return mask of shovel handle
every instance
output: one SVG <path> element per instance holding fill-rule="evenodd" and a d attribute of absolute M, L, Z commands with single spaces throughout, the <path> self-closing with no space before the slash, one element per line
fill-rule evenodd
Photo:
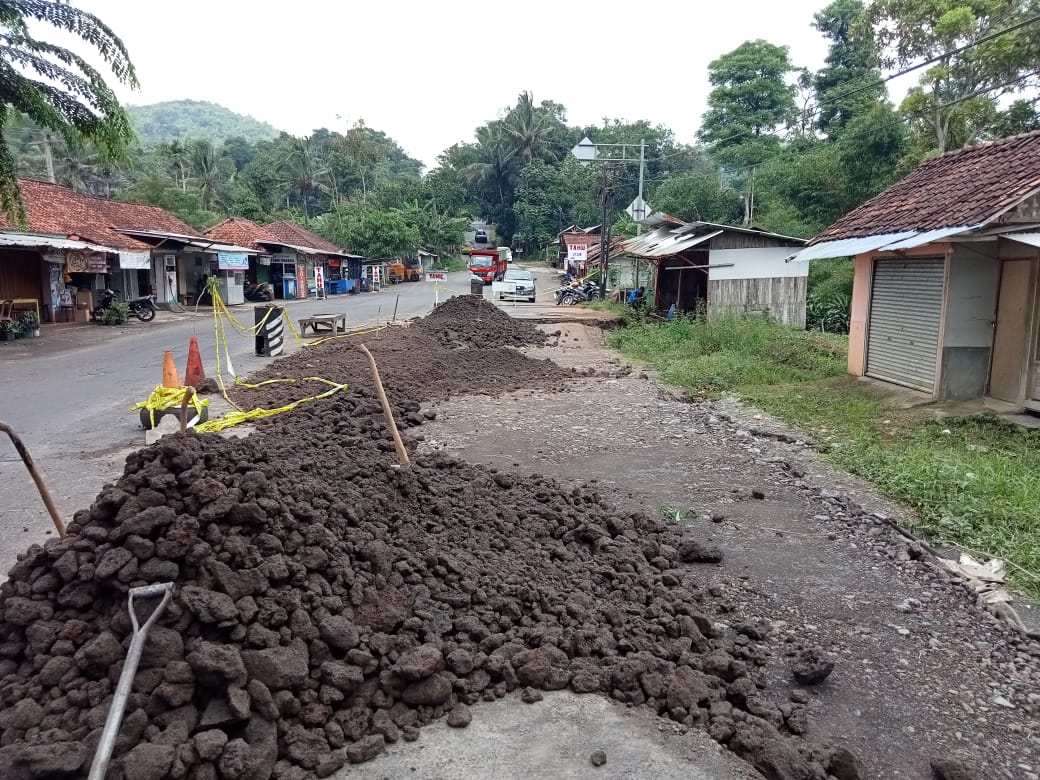
<path fill-rule="evenodd" d="M 168 604 L 173 594 L 174 586 L 171 582 L 131 589 L 128 598 L 128 607 L 133 628 L 132 639 L 98 746 L 87 780 L 105 780 L 109 763 L 121 725 L 126 704 L 143 651 L 148 631 Z M 142 626 L 139 624 L 135 610 L 135 596 L 141 598 L 151 598 L 160 595 L 162 599 Z"/>

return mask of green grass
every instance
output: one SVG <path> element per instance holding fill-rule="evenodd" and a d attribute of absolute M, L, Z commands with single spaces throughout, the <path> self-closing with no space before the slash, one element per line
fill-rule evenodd
<path fill-rule="evenodd" d="M 434 264 L 434 270 L 440 271 L 455 272 L 466 270 L 468 266 L 465 258 L 457 256 L 449 256 L 445 257 L 440 257 Z"/>
<path fill-rule="evenodd" d="M 607 334 L 608 341 L 628 356 L 650 363 L 666 382 L 708 397 L 731 391 L 750 404 L 809 433 L 823 448 L 823 456 L 836 466 L 872 481 L 887 495 L 913 506 L 920 518 L 919 529 L 938 541 L 951 542 L 973 552 L 1001 557 L 1013 564 L 1010 573 L 1017 586 L 1037 598 L 1040 592 L 1040 431 L 1009 425 L 992 416 L 942 417 L 935 408 L 895 409 L 845 373 L 846 338 L 784 328 L 764 320 L 748 318 L 706 322 L 683 319 L 664 325 L 640 324 Z"/>

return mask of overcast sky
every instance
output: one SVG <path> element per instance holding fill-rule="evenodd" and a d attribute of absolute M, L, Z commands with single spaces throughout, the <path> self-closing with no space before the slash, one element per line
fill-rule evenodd
<path fill-rule="evenodd" d="M 359 118 L 397 140 L 408 153 L 432 166 L 438 153 L 455 142 L 472 140 L 475 126 L 502 113 L 524 89 L 532 91 L 536 100 L 550 99 L 566 105 L 569 125 L 596 124 L 603 118 L 645 119 L 672 127 L 680 141 L 692 142 L 706 104 L 708 63 L 748 39 L 760 38 L 789 47 L 794 65 L 817 69 L 822 63 L 827 44 L 811 25 L 812 16 L 828 0 L 735 0 L 713 3 L 684 0 L 657 0 L 653 4 L 564 0 L 531 0 L 506 3 L 484 0 L 342 2 L 338 0 L 296 0 L 275 5 L 251 0 L 183 0 L 161 3 L 120 0 L 73 0 L 75 5 L 95 13 L 125 41 L 142 82 L 140 91 L 119 90 L 126 103 L 139 104 L 188 98 L 215 102 L 301 136 L 320 126 L 342 130 Z"/>

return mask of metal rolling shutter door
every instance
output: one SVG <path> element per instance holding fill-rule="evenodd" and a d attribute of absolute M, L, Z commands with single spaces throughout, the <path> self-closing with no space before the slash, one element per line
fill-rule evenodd
<path fill-rule="evenodd" d="M 867 360 L 867 376 L 905 385 L 930 393 L 934 391 L 935 374 L 943 291 L 945 262 L 941 260 L 875 262 L 868 329 Z"/>

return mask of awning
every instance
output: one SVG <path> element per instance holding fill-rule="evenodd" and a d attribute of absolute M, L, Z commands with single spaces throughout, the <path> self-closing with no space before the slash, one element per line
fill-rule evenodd
<path fill-rule="evenodd" d="M 952 236 L 975 230 L 980 225 L 970 225 L 942 228 L 925 231 L 907 231 L 831 241 L 810 246 L 785 258 L 786 262 L 803 262 L 815 259 L 822 259 L 852 256 L 874 251 L 893 251 L 904 250 L 925 245 Z"/>
<path fill-rule="evenodd" d="M 155 239 L 160 241 L 171 240 L 205 253 L 232 252 L 244 253 L 254 255 L 259 254 L 258 250 L 213 241 L 205 237 L 154 230 L 117 229 L 117 232 L 139 239 Z"/>
<path fill-rule="evenodd" d="M 1036 233 L 1001 234 L 1000 237 L 1021 243 L 1040 248 L 1040 233 Z"/>
<path fill-rule="evenodd" d="M 65 238 L 35 234 L 12 232 L 1 232 L 0 237 L 0 246 L 16 247 L 45 248 L 60 250 L 85 250 L 104 253 L 117 253 L 119 250 L 87 242 Z"/>

